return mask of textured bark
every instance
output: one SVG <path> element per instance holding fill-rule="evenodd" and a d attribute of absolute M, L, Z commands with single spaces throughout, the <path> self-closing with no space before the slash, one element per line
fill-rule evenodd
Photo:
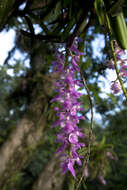
<path fill-rule="evenodd" d="M 58 155 L 54 155 L 54 156 L 50 161 L 44 170 L 39 177 L 39 178 L 35 184 L 34 185 L 32 189 L 33 190 L 62 190 L 63 183 L 64 179 L 64 175 L 63 177 L 60 166 L 60 159 Z"/>
<path fill-rule="evenodd" d="M 2 189 L 9 179 L 10 178 L 17 172 L 21 170 L 24 166 L 27 161 L 28 161 L 36 147 L 39 143 L 42 136 L 45 125 L 45 119 L 42 114 L 41 116 L 40 114 L 40 120 L 39 118 L 38 122 L 33 120 L 32 118 L 30 119 L 29 117 L 25 118 L 22 119 L 16 129 L 10 136 L 3 146 L 2 147 L 0 151 L 0 189 Z"/>
<path fill-rule="evenodd" d="M 48 108 L 49 104 L 49 95 L 51 95 L 53 89 L 53 85 L 52 84 L 54 81 L 56 76 L 52 76 L 50 73 L 49 75 L 45 76 L 45 79 L 43 79 L 43 92 L 41 87 L 39 85 L 39 89 L 34 89 L 32 95 L 34 98 L 31 99 L 31 103 L 29 107 L 27 115 L 22 119 L 21 120 L 16 128 L 9 137 L 3 145 L 0 150 L 0 190 L 2 190 L 5 184 L 7 184 L 9 179 L 14 176 L 22 170 L 29 161 L 31 157 L 33 152 L 36 148 L 40 142 L 41 138 L 42 140 L 43 130 L 45 129 L 47 121 L 45 115 L 47 115 Z"/>

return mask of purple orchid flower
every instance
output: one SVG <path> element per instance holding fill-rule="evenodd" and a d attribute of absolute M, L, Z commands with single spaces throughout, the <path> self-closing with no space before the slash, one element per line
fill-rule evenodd
<path fill-rule="evenodd" d="M 118 81 L 114 81 L 112 84 L 111 89 L 112 89 L 114 94 L 116 94 L 120 92 L 121 91 L 121 87 Z"/>
<path fill-rule="evenodd" d="M 51 101 L 52 102 L 58 102 L 60 106 L 54 107 L 55 112 L 58 117 L 58 120 L 53 124 L 53 128 L 55 126 L 59 126 L 61 129 L 58 135 L 57 136 L 57 142 L 61 143 L 61 145 L 57 152 L 66 152 L 63 157 L 61 154 L 62 160 L 62 161 L 61 165 L 63 174 L 64 174 L 68 171 L 70 171 L 74 178 L 76 178 L 75 170 L 74 168 L 75 164 L 79 165 L 80 167 L 82 164 L 81 159 L 82 157 L 78 155 L 77 150 L 82 148 L 86 144 L 79 142 L 79 138 L 84 138 L 84 134 L 81 131 L 78 126 L 80 119 L 85 120 L 85 117 L 84 117 L 80 115 L 79 117 L 78 113 L 82 110 L 81 105 L 78 101 L 78 100 L 82 95 L 81 93 L 77 92 L 77 86 L 81 87 L 82 85 L 79 80 L 75 79 L 76 73 L 80 71 L 78 64 L 80 60 L 80 56 L 84 54 L 78 50 L 78 43 L 77 39 L 76 39 L 70 48 L 70 50 L 72 57 L 72 63 L 70 64 L 65 64 L 65 60 L 64 56 L 65 55 L 60 52 L 56 51 L 58 52 L 55 54 L 56 61 L 53 61 L 53 72 L 59 72 L 60 76 L 59 81 L 58 79 L 55 83 L 55 90 L 57 94 Z"/>

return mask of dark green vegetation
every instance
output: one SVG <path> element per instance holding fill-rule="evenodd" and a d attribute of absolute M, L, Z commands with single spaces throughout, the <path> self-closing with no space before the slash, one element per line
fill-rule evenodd
<path fill-rule="evenodd" d="M 94 0 L 87 0 L 85 4 L 83 0 L 51 0 L 17 0 L 0 0 L 0 31 L 13 29 L 16 32 L 15 43 L 6 60 L 0 68 L 0 190 L 74 190 L 77 184 L 70 175 L 62 176 L 60 167 L 59 158 L 54 154 L 58 146 L 55 142 L 57 129 L 51 129 L 50 127 L 56 117 L 50 101 L 53 96 L 53 83 L 59 76 L 53 75 L 49 72 L 53 58 L 54 48 L 61 47 L 61 43 L 65 43 L 69 46 L 72 42 L 75 36 L 80 34 L 83 40 L 79 48 L 86 54 L 80 63 L 80 67 L 87 82 L 96 112 L 100 114 L 103 122 L 99 123 L 94 119 L 94 134 L 92 139 L 90 160 L 88 166 L 88 177 L 80 186 L 80 190 L 86 189 L 91 190 L 126 190 L 127 168 L 127 152 L 126 148 L 127 132 L 127 112 L 126 108 L 127 104 L 124 99 L 123 95 L 119 96 L 115 96 L 112 94 L 107 94 L 107 98 L 103 98 L 100 86 L 100 76 L 106 77 L 106 69 L 105 62 L 107 58 L 112 56 L 107 29 L 103 21 L 103 11 L 96 6 L 96 11 L 94 7 Z M 126 18 L 127 16 L 127 5 L 126 1 L 106 1 L 106 11 L 114 20 L 114 15 L 118 17 L 122 9 Z M 92 41 L 96 38 L 98 34 L 104 35 L 105 47 L 101 50 L 102 56 L 93 58 L 93 52 Z M 87 95 L 84 95 L 81 100 L 84 108 L 83 114 L 90 113 L 90 104 Z M 88 131 L 90 123 L 87 119 L 85 122 L 81 122 L 80 125 L 84 130 L 86 135 L 85 142 L 88 146 Z M 121 46 L 126 46 L 124 39 L 119 31 L 120 37 L 113 30 L 114 39 L 116 38 Z M 17 59 L 13 59 L 14 54 L 17 49 L 23 54 L 23 60 Z M 103 176 L 107 182 L 104 186 L 98 176 Z M 14 76 L 10 76 L 7 71 L 13 69 Z M 87 149 L 82 149 L 80 154 L 85 155 Z M 78 172 L 78 179 L 81 177 L 82 167 Z M 40 31 L 37 35 L 35 30 L 38 25 Z M 29 69 L 25 64 L 26 59 L 30 64 Z M 102 0 L 95 1 L 101 5 Z M 119 25 L 115 26 L 112 27 L 119 27 Z"/>

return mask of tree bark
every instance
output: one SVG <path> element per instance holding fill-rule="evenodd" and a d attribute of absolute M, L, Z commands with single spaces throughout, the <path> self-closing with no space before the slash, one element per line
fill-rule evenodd
<path fill-rule="evenodd" d="M 29 77 L 28 81 L 26 81 L 30 84 L 27 84 L 29 89 L 28 90 L 26 89 L 29 99 L 29 104 L 26 115 L 21 120 L 17 126 L 15 130 L 14 129 L 8 138 L 2 146 L 0 150 L 0 190 L 2 190 L 2 189 L 7 182 L 15 173 L 20 171 L 29 160 L 32 155 L 33 152 L 36 148 L 40 142 L 41 138 L 42 140 L 43 131 L 46 126 L 46 119 L 45 112 L 47 112 L 49 104 L 49 99 L 52 93 L 53 87 L 52 89 L 53 84 L 53 80 L 54 81 L 52 76 L 43 74 L 46 65 L 44 55 L 45 55 L 44 50 L 48 51 L 47 50 L 46 48 L 42 48 L 43 52 L 43 55 L 41 50 L 39 53 L 36 49 L 36 53 L 32 48 L 29 53 L 31 57 L 30 59 L 31 67 L 31 71 L 30 69 L 31 74 Z M 41 47 L 37 44 L 43 44 L 39 42 L 36 42 L 37 49 L 40 48 Z M 39 72 L 39 80 L 37 77 Z M 37 81 L 35 83 L 34 76 Z M 20 91 L 20 86 L 19 89 Z"/>
<path fill-rule="evenodd" d="M 0 151 L 0 189 L 2 189 L 9 179 L 10 178 L 18 171 L 20 171 L 24 166 L 32 155 L 33 152 L 39 143 L 42 137 L 44 128 L 45 128 L 46 122 L 46 120 L 43 115 L 40 115 L 40 119 L 38 121 L 34 121 L 32 118 L 26 117 L 21 120 L 17 127 L 7 140 L 2 147 Z"/>
<path fill-rule="evenodd" d="M 32 189 L 33 190 L 62 190 L 63 180 L 64 182 L 64 176 L 62 174 L 60 166 L 60 157 L 58 155 L 54 155 L 54 156 L 50 161 L 44 170 L 39 177 L 37 181 L 34 185 Z"/>

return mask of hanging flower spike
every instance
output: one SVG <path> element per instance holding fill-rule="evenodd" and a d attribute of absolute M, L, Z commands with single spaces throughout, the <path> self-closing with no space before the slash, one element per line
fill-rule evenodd
<path fill-rule="evenodd" d="M 65 152 L 64 157 L 62 155 L 62 161 L 61 165 L 63 174 L 65 174 L 69 170 L 75 179 L 76 177 L 75 171 L 73 166 L 77 163 L 80 167 L 82 165 L 81 160 L 81 156 L 78 155 L 77 150 L 84 146 L 85 146 L 85 144 L 79 142 L 79 138 L 84 138 L 84 135 L 78 127 L 78 124 L 80 120 L 81 119 L 85 120 L 85 117 L 82 116 L 78 114 L 82 109 L 79 101 L 78 100 L 82 95 L 81 93 L 77 92 L 76 87 L 81 86 L 80 81 L 76 79 L 75 78 L 76 72 L 80 71 L 78 64 L 79 60 L 80 62 L 80 57 L 83 53 L 78 50 L 78 44 L 76 39 L 69 50 L 71 55 L 72 64 L 66 63 L 65 65 L 65 57 L 62 53 L 57 51 L 55 55 L 56 61 L 52 61 L 53 67 L 53 72 L 59 72 L 60 76 L 59 80 L 55 83 L 57 95 L 50 101 L 53 102 L 58 102 L 60 106 L 54 108 L 58 117 L 58 120 L 52 125 L 55 126 L 60 126 L 61 130 L 57 136 L 57 142 L 61 142 L 61 147 L 59 148 L 57 152 Z"/>
<path fill-rule="evenodd" d="M 115 45 L 115 54 L 118 66 L 119 69 L 120 67 L 119 72 L 119 76 L 121 77 L 121 81 L 122 79 L 127 77 L 127 58 L 124 58 L 127 56 L 125 51 L 120 48 L 116 43 Z M 116 94 L 122 91 L 120 83 L 117 81 L 114 81 L 111 86 L 111 88 L 114 94 Z M 113 61 L 111 58 L 111 61 L 106 61 L 107 67 L 110 69 L 115 70 L 115 66 Z M 117 76 L 117 79 L 116 80 L 119 78 Z"/>

